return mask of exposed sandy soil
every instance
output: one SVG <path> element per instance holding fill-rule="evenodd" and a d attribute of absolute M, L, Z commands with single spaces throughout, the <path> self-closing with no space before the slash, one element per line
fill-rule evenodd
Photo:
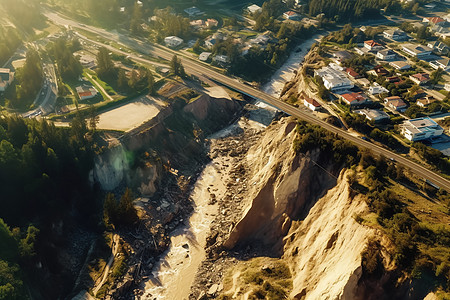
<path fill-rule="evenodd" d="M 98 129 L 128 131 L 155 117 L 166 104 L 162 101 L 153 97 L 146 95 L 118 108 L 100 114 L 100 120 L 97 126 Z"/>

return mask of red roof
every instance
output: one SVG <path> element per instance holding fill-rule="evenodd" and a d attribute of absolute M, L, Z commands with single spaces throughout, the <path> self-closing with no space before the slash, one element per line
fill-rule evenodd
<path fill-rule="evenodd" d="M 387 75 L 389 73 L 383 66 L 379 65 L 378 65 L 374 67 L 374 71 L 375 71 L 377 75 Z"/>
<path fill-rule="evenodd" d="M 305 97 L 304 100 L 315 107 L 321 107 L 320 103 L 318 103 L 315 99 L 307 97 Z"/>
<path fill-rule="evenodd" d="M 297 13 L 293 11 L 289 11 L 284 13 L 287 14 L 285 15 L 292 16 L 297 15 Z"/>
<path fill-rule="evenodd" d="M 86 92 L 84 92 L 78 93 L 79 97 L 82 98 L 80 97 L 92 96 L 92 92 L 88 91 Z"/>
<path fill-rule="evenodd" d="M 385 100 L 392 106 L 397 108 L 406 106 L 406 103 L 398 96 L 393 96 L 389 97 L 386 97 Z"/>
<path fill-rule="evenodd" d="M 392 77 L 388 77 L 387 76 L 386 81 L 392 82 L 391 83 L 400 81 L 401 79 L 397 76 L 390 76 Z"/>
<path fill-rule="evenodd" d="M 351 93 L 347 93 L 340 96 L 347 100 L 345 101 L 349 103 L 360 102 L 364 102 L 367 98 L 363 95 L 361 93 L 357 93 L 353 92 Z"/>
<path fill-rule="evenodd" d="M 429 80 L 430 78 L 429 74 L 425 73 L 417 73 L 419 74 L 410 75 L 421 82 L 425 82 Z"/>
<path fill-rule="evenodd" d="M 351 68 L 347 68 L 346 71 L 348 74 L 349 75 L 354 78 L 358 78 L 361 76 L 358 73 Z"/>
<path fill-rule="evenodd" d="M 439 17 L 431 17 L 426 19 L 428 20 L 428 21 L 435 24 L 443 22 L 445 22 L 445 20 Z"/>
<path fill-rule="evenodd" d="M 382 45 L 373 40 L 368 40 L 364 42 L 366 44 L 370 46 L 371 48 L 376 46 L 380 46 Z"/>

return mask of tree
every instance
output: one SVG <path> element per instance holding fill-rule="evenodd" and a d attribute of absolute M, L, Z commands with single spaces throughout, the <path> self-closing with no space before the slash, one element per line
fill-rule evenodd
<path fill-rule="evenodd" d="M 105 198 L 104 204 L 103 207 L 103 219 L 104 223 L 106 226 L 113 225 L 116 221 L 117 207 L 116 200 L 114 194 L 110 193 L 108 193 Z"/>
<path fill-rule="evenodd" d="M 439 68 L 434 71 L 433 71 L 431 75 L 430 82 L 434 85 L 435 85 L 442 79 L 443 73 L 444 71 L 440 68 Z"/>
<path fill-rule="evenodd" d="M 193 51 L 198 54 L 202 51 L 201 44 L 202 46 L 202 41 L 201 39 L 197 39 L 197 40 L 193 47 Z"/>
<path fill-rule="evenodd" d="M 108 80 L 115 78 L 116 74 L 116 70 L 117 71 L 111 58 L 108 49 L 104 47 L 101 47 L 97 55 L 98 69 L 97 74 L 98 72 L 99 77 Z"/>
<path fill-rule="evenodd" d="M 133 14 L 130 23 L 130 30 L 132 34 L 139 34 L 141 31 L 142 30 L 141 26 L 142 18 L 142 10 L 141 5 L 139 5 L 136 1 L 133 8 Z"/>
<path fill-rule="evenodd" d="M 96 130 L 97 124 L 99 123 L 100 119 L 100 118 L 96 109 L 94 105 L 91 105 L 89 108 L 89 125 L 92 131 L 95 132 Z"/>
<path fill-rule="evenodd" d="M 174 55 L 171 60 L 170 64 L 171 72 L 176 76 L 185 77 L 186 75 L 184 68 L 181 62 L 181 59 L 178 58 L 177 55 Z"/>
<path fill-rule="evenodd" d="M 148 89 L 150 94 L 153 94 L 155 89 L 155 82 L 154 77 L 151 71 L 149 69 L 147 73 Z"/>

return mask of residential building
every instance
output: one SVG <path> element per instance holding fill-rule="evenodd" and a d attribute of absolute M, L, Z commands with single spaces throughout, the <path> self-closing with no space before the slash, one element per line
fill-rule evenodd
<path fill-rule="evenodd" d="M 439 136 L 443 134 L 443 128 L 440 126 L 433 120 L 427 117 L 423 117 L 425 118 L 420 118 L 408 120 L 404 121 L 401 127 L 401 134 L 407 139 L 411 141 L 417 141 Z"/>
<path fill-rule="evenodd" d="M 372 51 L 378 51 L 384 49 L 384 47 L 380 44 L 377 42 L 373 40 L 366 40 L 368 41 L 364 41 L 364 47 Z"/>
<path fill-rule="evenodd" d="M 80 100 L 86 100 L 95 97 L 98 93 L 98 92 L 93 86 L 87 85 L 84 85 L 76 87 L 76 91 Z"/>
<path fill-rule="evenodd" d="M 362 77 L 360 74 L 353 70 L 353 68 L 346 68 L 346 72 L 350 77 L 354 79 L 358 79 Z"/>
<path fill-rule="evenodd" d="M 331 67 L 331 65 L 315 71 L 315 75 L 316 75 L 322 78 L 325 87 L 330 90 L 334 92 L 338 92 L 343 91 L 350 89 L 354 86 L 352 82 L 348 79 L 344 72 Z"/>
<path fill-rule="evenodd" d="M 416 104 L 420 107 L 424 108 L 433 103 L 437 101 L 433 96 L 428 96 L 428 94 L 425 98 L 421 98 L 416 101 Z"/>
<path fill-rule="evenodd" d="M 450 83 L 446 83 L 444 86 L 444 88 L 446 91 L 450 91 Z"/>
<path fill-rule="evenodd" d="M 374 85 L 370 86 L 368 91 L 371 95 L 375 95 L 383 93 L 387 93 L 390 91 L 388 90 L 382 86 L 375 82 Z"/>
<path fill-rule="evenodd" d="M 374 75 L 379 76 L 386 76 L 390 73 L 383 67 L 384 66 L 378 65 L 376 66 L 375 66 L 373 70 L 370 71 L 368 71 Z"/>
<path fill-rule="evenodd" d="M 398 76 L 389 76 L 391 77 L 386 77 L 386 81 L 388 81 L 390 83 L 396 83 L 401 81 L 401 78 Z"/>
<path fill-rule="evenodd" d="M 376 57 L 383 60 L 391 60 L 395 59 L 396 55 L 396 54 L 393 50 L 389 49 L 385 49 L 377 52 Z"/>
<path fill-rule="evenodd" d="M 403 61 L 393 61 L 388 64 L 398 70 L 407 70 L 411 68 L 411 67 L 407 62 Z"/>
<path fill-rule="evenodd" d="M 418 74 L 411 75 L 410 74 L 409 79 L 413 81 L 415 84 L 422 85 L 427 83 L 430 79 L 430 77 L 428 73 L 416 73 Z"/>
<path fill-rule="evenodd" d="M 366 78 L 358 78 L 360 79 L 356 79 L 357 83 L 365 87 L 371 86 L 370 85 L 370 81 Z"/>
<path fill-rule="evenodd" d="M 354 47 L 355 52 L 360 55 L 370 54 L 374 54 L 372 53 L 374 52 L 369 49 L 365 47 L 360 47 L 362 48 L 356 47 Z"/>
<path fill-rule="evenodd" d="M 348 105 L 355 107 L 360 106 L 366 104 L 370 102 L 366 96 L 363 93 L 359 92 L 358 93 L 354 92 L 349 92 L 351 93 L 347 93 L 340 95 L 341 100 Z"/>
<path fill-rule="evenodd" d="M 401 41 L 408 40 L 409 38 L 409 37 L 403 30 L 397 29 L 388 29 L 383 32 L 384 37 L 395 41 Z"/>
<path fill-rule="evenodd" d="M 256 12 L 261 12 L 262 10 L 263 9 L 259 6 L 255 4 L 251 4 L 253 5 L 248 6 L 246 10 L 251 14 L 258 13 Z"/>
<path fill-rule="evenodd" d="M 443 43 L 439 41 L 432 41 L 434 42 L 430 42 L 426 45 L 429 47 L 434 50 L 432 51 L 436 53 L 439 54 L 447 54 L 449 51 L 449 47 L 447 46 Z"/>
<path fill-rule="evenodd" d="M 205 21 L 200 19 L 196 20 L 194 20 L 190 22 L 190 25 L 195 28 L 200 28 L 205 26 Z"/>
<path fill-rule="evenodd" d="M 303 102 L 304 105 L 310 109 L 314 111 L 316 111 L 320 109 L 321 107 L 320 103 L 318 103 L 315 99 L 305 96 Z"/>
<path fill-rule="evenodd" d="M 410 96 L 415 100 L 422 98 L 427 96 L 426 92 L 422 89 L 418 89 L 414 91 L 413 90 L 411 87 L 409 90 L 408 88 L 408 93 L 410 93 Z"/>
<path fill-rule="evenodd" d="M 402 46 L 402 50 L 406 52 L 407 54 L 412 56 L 414 57 L 421 58 L 430 55 L 432 51 L 432 49 L 426 46 L 409 44 L 403 44 Z"/>
<path fill-rule="evenodd" d="M 389 115 L 383 111 L 379 110 L 371 109 L 362 109 L 355 112 L 362 115 L 363 115 L 370 121 L 372 121 L 376 123 L 382 122 L 390 119 Z"/>
<path fill-rule="evenodd" d="M 447 22 L 443 19 L 439 17 L 426 17 L 425 19 L 424 17 L 422 22 L 432 24 L 430 25 L 434 25 L 439 24 L 445 22 L 443 23 Z"/>
<path fill-rule="evenodd" d="M 397 111 L 401 112 L 407 109 L 407 105 L 403 100 L 403 99 L 398 96 L 391 96 L 389 97 L 384 98 L 384 102 L 387 107 L 395 111 Z"/>
<path fill-rule="evenodd" d="M 449 71 L 450 69 L 450 59 L 448 58 L 443 58 L 435 61 L 431 61 L 429 65 L 435 69 L 441 68 L 442 69 L 445 71 Z"/>
<path fill-rule="evenodd" d="M 189 15 L 189 17 L 191 17 L 203 14 L 203 12 L 199 9 L 196 7 L 195 6 L 185 9 L 184 10 L 185 13 Z"/>
<path fill-rule="evenodd" d="M 352 58 L 353 55 L 347 51 L 338 51 L 331 54 L 340 62 L 341 62 L 348 59 Z"/>
<path fill-rule="evenodd" d="M 202 61 L 207 61 L 210 57 L 212 53 L 210 52 L 202 52 L 199 56 L 199 60 Z"/>
<path fill-rule="evenodd" d="M 166 45 L 167 46 L 173 48 L 180 46 L 183 43 L 183 39 L 180 38 L 175 36 L 169 36 L 165 38 L 164 41 Z"/>
<path fill-rule="evenodd" d="M 4 68 L 0 68 L 0 92 L 1 92 L 5 91 L 12 82 L 14 78 L 14 74 L 10 69 Z"/>
<path fill-rule="evenodd" d="M 210 37 L 206 39 L 204 43 L 205 47 L 209 48 L 207 49 L 212 49 L 212 48 L 217 42 L 217 40 L 212 37 Z"/>
<path fill-rule="evenodd" d="M 300 15 L 293 11 L 288 11 L 284 13 L 283 12 L 283 16 L 285 19 L 292 20 L 299 20 L 301 19 Z"/>
<path fill-rule="evenodd" d="M 229 59 L 228 56 L 224 55 L 217 55 L 213 57 L 213 60 L 219 63 L 223 63 L 224 64 L 229 63 Z"/>

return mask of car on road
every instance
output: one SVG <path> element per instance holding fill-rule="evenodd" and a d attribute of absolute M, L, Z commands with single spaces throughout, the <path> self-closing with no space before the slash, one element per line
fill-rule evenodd
<path fill-rule="evenodd" d="M 371 142 L 371 141 L 368 137 L 364 136 L 363 136 L 360 138 L 366 141 Z"/>

